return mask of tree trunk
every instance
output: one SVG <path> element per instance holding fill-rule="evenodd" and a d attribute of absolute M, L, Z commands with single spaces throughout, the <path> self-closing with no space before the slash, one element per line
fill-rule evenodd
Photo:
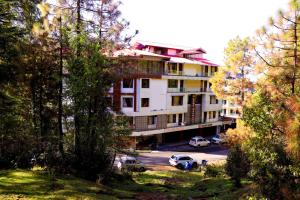
<path fill-rule="evenodd" d="M 58 105 L 58 122 L 59 140 L 59 150 L 62 156 L 64 156 L 63 141 L 64 134 L 63 136 L 62 118 L 63 113 L 62 106 L 62 100 L 63 84 L 63 80 L 62 82 L 63 76 L 63 50 L 62 31 L 62 20 L 60 16 L 59 20 L 60 26 L 60 53 L 59 78 L 59 86 Z"/>

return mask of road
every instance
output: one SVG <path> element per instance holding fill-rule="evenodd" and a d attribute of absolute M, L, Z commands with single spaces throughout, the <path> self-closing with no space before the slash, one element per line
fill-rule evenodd
<path fill-rule="evenodd" d="M 226 148 L 218 145 L 212 145 L 208 147 L 195 148 L 190 146 L 186 144 L 180 144 L 182 145 L 174 146 L 160 147 L 158 151 L 155 151 L 139 153 L 139 159 L 147 166 L 169 166 L 169 162 L 168 161 L 171 156 L 175 154 L 188 155 L 199 162 L 200 163 L 202 159 L 203 160 L 207 160 L 208 162 L 209 163 L 215 161 L 222 160 L 226 159 L 228 151 Z"/>

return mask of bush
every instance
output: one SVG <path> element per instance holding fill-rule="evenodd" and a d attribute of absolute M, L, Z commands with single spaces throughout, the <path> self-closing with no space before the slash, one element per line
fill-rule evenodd
<path fill-rule="evenodd" d="M 220 176 L 224 174 L 224 171 L 223 166 L 214 165 L 214 164 L 212 165 L 207 165 L 206 170 L 204 174 L 206 176 L 211 177 L 215 177 Z"/>
<path fill-rule="evenodd" d="M 241 178 L 246 177 L 250 169 L 250 164 L 247 155 L 244 153 L 239 145 L 234 145 L 229 151 L 226 164 L 225 167 L 226 174 L 231 177 L 232 181 L 233 180 L 236 187 L 240 187 L 241 185 Z"/>

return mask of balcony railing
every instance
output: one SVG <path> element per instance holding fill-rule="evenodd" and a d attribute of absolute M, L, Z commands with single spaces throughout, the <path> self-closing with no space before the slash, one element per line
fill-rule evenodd
<path fill-rule="evenodd" d="M 202 92 L 206 92 L 211 93 L 212 91 L 211 89 L 205 88 L 168 88 L 168 93 L 193 93 Z"/>
<path fill-rule="evenodd" d="M 165 75 L 169 75 L 180 76 L 185 76 L 200 77 L 210 77 L 208 73 L 201 73 L 203 72 L 199 73 L 193 73 L 195 74 L 186 73 L 183 71 L 170 70 L 169 72 L 168 69 L 165 73 Z"/>

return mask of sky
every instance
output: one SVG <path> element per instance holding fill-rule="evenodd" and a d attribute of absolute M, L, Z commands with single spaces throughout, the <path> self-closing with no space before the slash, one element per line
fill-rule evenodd
<path fill-rule="evenodd" d="M 243 37 L 254 36 L 256 30 L 267 24 L 270 17 L 275 17 L 279 9 L 287 10 L 289 0 L 121 0 L 123 4 L 120 8 L 122 12 L 122 16 L 130 22 L 130 31 L 139 30 L 139 34 L 134 38 L 133 42 L 136 40 L 142 40 L 191 47 L 200 47 L 208 51 L 205 57 L 213 61 L 218 64 L 223 64 L 223 52 L 229 40 L 238 36 Z"/>

